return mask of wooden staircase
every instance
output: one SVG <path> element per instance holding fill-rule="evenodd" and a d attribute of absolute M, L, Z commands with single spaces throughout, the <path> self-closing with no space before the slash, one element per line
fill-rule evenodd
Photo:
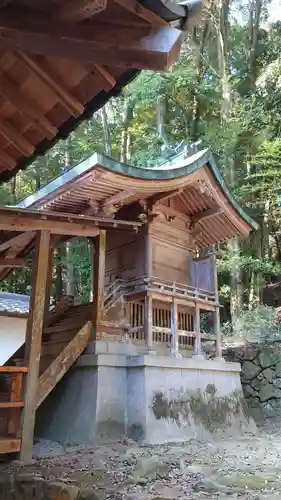
<path fill-rule="evenodd" d="M 37 407 L 40 405 L 86 348 L 92 332 L 91 313 L 92 303 L 73 306 L 73 300 L 66 296 L 47 314 L 43 329 L 39 376 Z M 0 437 L 0 454 L 20 451 L 20 412 L 24 405 L 21 388 L 22 374 L 28 370 L 24 365 L 24 346 L 9 360 L 4 367 L 0 367 L 0 373 L 6 374 L 1 378 L 0 391 L 0 435 L 6 437 Z M 8 380 L 10 374 L 12 380 Z M 17 386 L 14 385 L 17 379 Z"/>
<path fill-rule="evenodd" d="M 74 305 L 72 297 L 63 297 L 56 305 L 49 310 L 45 317 L 43 329 L 39 370 L 39 379 L 37 399 L 37 409 L 86 348 L 92 334 L 92 324 L 91 320 L 93 303 Z M 22 390 L 22 375 L 29 370 L 24 365 L 24 344 L 7 362 L 0 370 L 0 436 L 5 436 L 0 438 L 0 454 L 20 451 L 21 446 L 20 433 L 20 413 L 24 406 Z M 104 321 L 101 327 L 102 333 L 112 335 L 113 332 L 120 334 L 120 326 L 113 325 L 111 321 L 107 321 L 108 314 L 117 307 L 123 307 L 123 300 L 122 280 L 117 280 L 105 290 L 104 313 Z M 96 333 L 99 337 L 99 328 Z"/>

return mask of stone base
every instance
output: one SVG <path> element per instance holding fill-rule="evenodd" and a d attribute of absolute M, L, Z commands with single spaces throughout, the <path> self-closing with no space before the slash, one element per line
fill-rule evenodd
<path fill-rule="evenodd" d="M 113 441 L 123 436 L 127 436 L 141 442 L 151 444 L 172 441 L 180 441 L 214 432 L 241 433 L 249 423 L 244 411 L 244 402 L 240 380 L 240 367 L 238 363 L 200 359 L 187 359 L 170 356 L 145 355 L 133 356 L 102 354 L 86 354 L 81 356 L 76 364 L 58 385 L 37 412 L 37 436 L 53 440 L 75 444 Z"/>

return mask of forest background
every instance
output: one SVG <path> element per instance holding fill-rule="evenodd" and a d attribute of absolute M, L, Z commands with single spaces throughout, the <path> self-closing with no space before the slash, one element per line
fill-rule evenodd
<path fill-rule="evenodd" d="M 224 177 L 237 199 L 259 223 L 260 229 L 243 242 L 236 238 L 227 244 L 220 244 L 217 249 L 220 293 L 224 331 L 228 333 L 234 330 L 238 335 L 258 326 L 260 330 L 274 331 L 278 325 L 274 320 L 273 307 L 281 305 L 281 45 L 281 21 L 268 25 L 271 5 L 267 0 L 215 0 L 206 4 L 201 22 L 186 35 L 180 58 L 168 73 L 160 74 L 144 71 L 123 92 L 121 96 L 111 101 L 88 121 L 79 126 L 68 139 L 60 142 L 46 155 L 37 159 L 26 171 L 20 173 L 10 182 L 0 186 L 0 205 L 16 203 L 94 152 L 104 152 L 123 162 L 141 167 L 154 165 L 172 152 L 183 140 L 187 145 L 200 141 L 200 147 L 210 147 Z M 54 299 L 64 293 L 72 294 L 79 300 L 90 300 L 91 266 L 90 246 L 87 241 L 77 239 L 56 251 L 52 294 Z M 1 283 L 2 290 L 20 293 L 30 293 L 30 269 L 14 270 L 6 281 Z"/>

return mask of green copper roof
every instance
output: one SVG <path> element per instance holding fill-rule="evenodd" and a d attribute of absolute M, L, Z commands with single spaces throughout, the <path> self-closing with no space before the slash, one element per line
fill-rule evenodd
<path fill-rule="evenodd" d="M 55 179 L 44 187 L 26 198 L 16 206 L 24 208 L 40 205 L 46 200 L 56 196 L 58 189 L 61 194 L 80 178 L 85 176 L 98 165 L 117 174 L 145 180 L 165 180 L 183 177 L 196 171 L 206 165 L 211 169 L 222 191 L 225 196 L 242 219 L 253 229 L 257 229 L 258 225 L 237 202 L 229 190 L 221 174 L 213 156 L 209 149 L 204 149 L 186 157 L 186 153 L 181 153 L 173 157 L 168 161 L 161 164 L 153 168 L 143 168 L 127 165 L 113 159 L 103 154 L 95 153 L 85 160 Z"/>

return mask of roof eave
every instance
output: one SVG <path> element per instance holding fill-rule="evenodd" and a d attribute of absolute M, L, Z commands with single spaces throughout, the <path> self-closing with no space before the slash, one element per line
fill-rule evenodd
<path fill-rule="evenodd" d="M 222 176 L 213 156 L 209 149 L 205 149 L 189 157 L 181 160 L 180 165 L 176 164 L 173 168 L 141 168 L 128 165 L 119 162 L 103 154 L 95 153 L 72 169 L 53 181 L 33 195 L 31 195 L 16 206 L 23 207 L 29 207 L 52 195 L 56 190 L 60 189 L 60 194 L 69 189 L 70 183 L 77 182 L 80 177 L 88 174 L 98 165 L 117 174 L 145 180 L 165 180 L 182 177 L 195 172 L 206 165 L 210 168 L 223 194 L 232 206 L 236 213 L 248 226 L 250 230 L 257 230 L 259 226 L 245 211 L 234 198 Z"/>

